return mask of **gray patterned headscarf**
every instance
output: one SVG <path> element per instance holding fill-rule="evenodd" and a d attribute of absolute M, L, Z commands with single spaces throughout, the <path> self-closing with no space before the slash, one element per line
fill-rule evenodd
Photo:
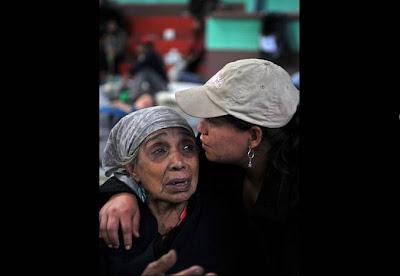
<path fill-rule="evenodd" d="M 164 106 L 155 106 L 147 108 L 141 109 L 124 116 L 111 130 L 104 152 L 102 163 L 103 168 L 107 177 L 111 176 L 112 174 L 136 192 L 139 186 L 136 182 L 125 169 L 124 165 L 131 163 L 137 156 L 139 151 L 139 147 L 146 137 L 152 133 L 161 129 L 173 127 L 181 127 L 187 129 L 194 135 L 193 130 L 184 117 L 172 108 Z"/>

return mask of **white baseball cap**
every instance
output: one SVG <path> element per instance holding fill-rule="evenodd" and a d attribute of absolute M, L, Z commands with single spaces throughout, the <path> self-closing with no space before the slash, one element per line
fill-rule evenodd
<path fill-rule="evenodd" d="M 175 97 L 178 105 L 185 113 L 193 117 L 204 118 L 210 118 L 228 115 L 228 114 L 247 122 L 261 126 L 272 128 L 282 127 L 288 123 L 296 111 L 299 101 L 299 90 L 295 87 L 289 74 L 281 67 L 268 60 L 260 59 L 241 59 L 227 64 L 203 85 L 198 87 L 191 88 L 176 92 Z"/>

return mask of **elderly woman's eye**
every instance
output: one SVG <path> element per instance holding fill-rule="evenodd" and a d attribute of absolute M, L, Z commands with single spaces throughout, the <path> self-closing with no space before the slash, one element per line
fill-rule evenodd
<path fill-rule="evenodd" d="M 165 150 L 163 149 L 156 149 L 151 153 L 156 154 L 160 154 L 165 152 Z"/>
<path fill-rule="evenodd" d="M 185 150 L 193 150 L 194 148 L 194 146 L 192 145 L 186 145 L 182 148 Z"/>

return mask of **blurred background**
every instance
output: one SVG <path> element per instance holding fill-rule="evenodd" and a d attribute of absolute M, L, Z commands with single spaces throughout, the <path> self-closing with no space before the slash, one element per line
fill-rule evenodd
<path fill-rule="evenodd" d="M 101 157 L 110 129 L 123 116 L 138 109 L 154 105 L 166 105 L 175 108 L 185 116 L 195 131 L 199 119 L 186 116 L 176 105 L 174 95 L 176 91 L 203 84 L 227 63 L 244 58 L 259 58 L 271 60 L 285 69 L 292 77 L 293 82 L 300 90 L 299 57 L 299 41 L 300 37 L 299 14 L 299 0 L 195 0 L 99 0 L 100 11 L 99 26 L 99 92 L 100 126 L 99 166 L 100 172 L 100 185 L 106 178 L 101 167 Z"/>

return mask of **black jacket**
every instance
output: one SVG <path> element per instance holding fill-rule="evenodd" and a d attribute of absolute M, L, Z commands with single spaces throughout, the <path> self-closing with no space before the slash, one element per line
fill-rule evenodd
<path fill-rule="evenodd" d="M 170 231 L 164 241 L 157 230 L 157 221 L 146 205 L 138 201 L 141 213 L 140 230 L 140 238 L 133 239 L 132 250 L 124 250 L 122 235 L 120 231 L 120 249 L 109 249 L 104 241 L 100 238 L 100 260 L 99 275 L 109 276 L 114 275 L 125 275 L 129 276 L 140 275 L 148 264 L 162 256 L 171 248 L 176 249 L 178 258 L 177 262 L 167 273 L 175 273 L 194 265 L 200 265 L 208 272 L 215 272 L 219 275 L 233 275 L 237 272 L 238 254 L 237 245 L 234 238 L 240 233 L 234 228 L 235 219 L 227 209 L 227 205 L 222 206 L 212 198 L 197 191 L 189 200 L 186 217 L 179 226 Z M 111 178 L 105 184 L 114 182 L 118 182 L 117 178 Z"/>

